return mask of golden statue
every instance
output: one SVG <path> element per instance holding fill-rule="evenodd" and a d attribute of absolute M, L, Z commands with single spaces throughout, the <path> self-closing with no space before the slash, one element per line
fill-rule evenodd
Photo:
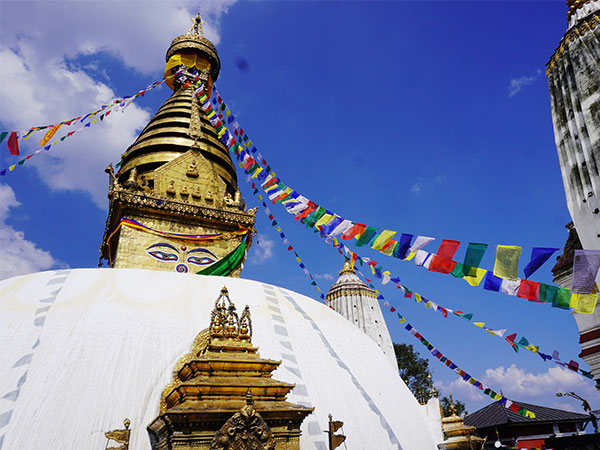
<path fill-rule="evenodd" d="M 107 432 L 105 432 L 105 436 L 108 440 L 107 442 L 107 446 L 110 440 L 114 441 L 123 445 L 116 447 L 106 447 L 106 450 L 128 450 L 129 448 L 130 435 L 131 431 L 129 428 L 130 424 L 130 420 L 126 418 L 124 422 L 125 429 L 119 429 Z"/>

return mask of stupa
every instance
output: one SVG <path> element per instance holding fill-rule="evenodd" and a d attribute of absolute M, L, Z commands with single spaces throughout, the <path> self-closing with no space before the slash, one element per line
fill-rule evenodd
<path fill-rule="evenodd" d="M 166 74 L 175 74 L 173 93 L 124 155 L 118 173 L 108 166 L 110 206 L 101 254 L 109 263 L 109 268 L 60 270 L 14 277 L 0 282 L 0 413 L 0 449 L 97 449 L 117 445 L 128 450 L 179 448 L 184 449 L 227 448 L 223 436 L 231 428 L 253 426 L 267 439 L 259 442 L 268 449 L 273 441 L 282 449 L 327 450 L 329 414 L 344 423 L 345 445 L 354 449 L 436 450 L 436 440 L 423 410 L 376 343 L 347 320 L 320 302 L 280 287 L 239 278 L 254 223 L 254 213 L 246 209 L 238 189 L 232 160 L 215 136 L 215 129 L 196 105 L 191 84 L 201 79 L 209 89 L 219 72 L 220 62 L 215 47 L 203 36 L 199 16 L 189 32 L 175 39 L 167 52 Z M 230 323 L 229 303 L 225 302 L 225 317 L 219 325 L 224 335 L 218 335 L 214 301 L 225 284 L 232 302 L 248 305 L 253 320 Z M 256 347 L 270 359 L 259 358 Z M 208 333 L 198 332 L 211 323 Z"/>

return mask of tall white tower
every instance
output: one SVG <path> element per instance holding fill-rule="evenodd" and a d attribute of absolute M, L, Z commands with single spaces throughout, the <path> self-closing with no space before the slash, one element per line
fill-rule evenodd
<path fill-rule="evenodd" d="M 365 284 L 356 274 L 347 259 L 343 268 L 340 272 L 338 280 L 331 287 L 326 297 L 331 307 L 337 312 L 363 331 L 367 335 L 377 343 L 394 368 L 398 368 L 391 338 L 374 291 Z"/>
<path fill-rule="evenodd" d="M 584 249 L 600 249 L 600 178 L 599 174 L 600 162 L 600 0 L 568 0 L 568 28 L 547 65 L 546 73 L 548 78 L 555 138 L 569 211 Z"/>
<path fill-rule="evenodd" d="M 555 137 L 568 207 L 575 229 L 569 224 L 569 237 L 563 254 L 553 269 L 556 282 L 566 288 L 571 288 L 572 278 L 573 255 L 576 248 L 600 250 L 600 35 L 600 0 L 568 0 L 568 28 L 547 65 L 547 69 Z M 582 350 L 579 356 L 589 364 L 597 384 L 600 389 L 600 307 L 592 314 L 574 314 L 579 331 Z M 600 276 L 596 281 L 600 286 Z"/>

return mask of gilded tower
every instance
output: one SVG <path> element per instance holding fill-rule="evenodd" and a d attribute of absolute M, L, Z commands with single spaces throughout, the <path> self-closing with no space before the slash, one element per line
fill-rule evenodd
<path fill-rule="evenodd" d="M 553 269 L 556 282 L 566 288 L 571 288 L 574 249 L 600 250 L 600 31 L 600 0 L 568 0 L 568 27 L 557 48 L 547 64 L 546 74 L 548 78 L 554 131 L 568 208 L 573 222 L 568 225 L 569 237 L 563 254 Z M 589 365 L 600 388 L 600 310 L 591 315 L 574 314 L 580 334 L 581 356 Z"/>
<path fill-rule="evenodd" d="M 122 157 L 119 171 L 115 174 L 111 165 L 106 170 L 110 177 L 109 196 L 109 210 L 100 257 L 108 261 L 110 267 L 123 268 L 141 268 L 220 275 L 240 276 L 242 262 L 250 245 L 256 211 L 247 211 L 238 187 L 235 167 L 226 147 L 218 138 L 215 130 L 201 108 L 195 92 L 201 84 L 209 94 L 220 72 L 220 60 L 214 45 L 204 36 L 199 14 L 189 31 L 173 40 L 167 51 L 165 72 L 166 82 L 173 92 Z"/>
<path fill-rule="evenodd" d="M 367 335 L 378 344 L 394 369 L 398 368 L 392 341 L 374 290 L 368 287 L 357 275 L 347 259 L 339 274 L 339 278 L 331 287 L 326 296 L 330 306 L 337 312 L 363 331 Z"/>

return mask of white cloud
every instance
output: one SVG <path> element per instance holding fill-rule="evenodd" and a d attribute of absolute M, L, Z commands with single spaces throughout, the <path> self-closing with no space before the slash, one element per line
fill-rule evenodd
<path fill-rule="evenodd" d="M 251 248 L 255 250 L 250 254 L 249 259 L 249 264 L 257 265 L 261 264 L 272 258 L 274 254 L 273 251 L 276 242 L 267 238 L 263 235 L 258 235 Z"/>
<path fill-rule="evenodd" d="M 8 185 L 0 185 L 0 247 L 2 250 L 2 258 L 0 258 L 0 279 L 3 279 L 18 275 L 45 270 L 59 264 L 48 252 L 37 248 L 35 244 L 25 239 L 24 233 L 16 230 L 5 223 L 7 217 L 11 208 L 19 207 L 20 203 L 16 199 L 14 192 Z"/>
<path fill-rule="evenodd" d="M 539 78 L 542 72 L 539 68 L 534 76 L 522 76 L 515 79 L 511 79 L 508 88 L 509 94 L 509 98 L 515 95 L 519 92 L 525 87 L 532 84 Z"/>
<path fill-rule="evenodd" d="M 79 56 L 107 52 L 122 60 L 125 65 L 139 72 L 161 74 L 164 61 L 163 55 L 172 39 L 188 30 L 191 24 L 191 18 L 198 10 L 204 15 L 206 36 L 215 43 L 219 43 L 218 20 L 236 0 L 208 0 L 203 2 L 183 1 L 175 5 L 170 2 L 145 2 L 137 1 L 119 2 L 117 10 L 108 3 L 85 1 L 71 1 L 57 2 L 37 1 L 3 2 L 0 23 L 0 116 L 7 127 L 17 130 L 64 120 L 95 110 L 99 105 L 130 92 L 114 92 L 109 86 L 108 74 L 91 66 L 68 65 L 66 60 Z M 89 193 L 98 206 L 106 208 L 107 177 L 103 171 L 108 162 L 118 160 L 120 155 L 134 141 L 138 130 L 146 124 L 151 114 L 133 104 L 121 115 L 111 117 L 66 140 L 50 150 L 29 160 L 24 167 L 33 166 L 50 188 L 60 190 L 81 190 Z M 25 154 L 38 148 L 33 144 L 41 139 L 40 132 L 30 138 Z M 56 137 L 62 136 L 65 132 L 59 132 Z"/>
<path fill-rule="evenodd" d="M 328 281 L 333 281 L 335 278 L 333 274 L 328 273 L 325 273 L 321 274 L 313 274 L 314 277 L 318 279 L 322 279 Z"/>
<path fill-rule="evenodd" d="M 430 178 L 419 177 L 416 183 L 411 186 L 411 192 L 417 196 L 423 192 L 427 192 L 431 190 L 435 186 L 444 182 L 448 179 L 443 175 L 438 175 L 438 176 Z"/>

